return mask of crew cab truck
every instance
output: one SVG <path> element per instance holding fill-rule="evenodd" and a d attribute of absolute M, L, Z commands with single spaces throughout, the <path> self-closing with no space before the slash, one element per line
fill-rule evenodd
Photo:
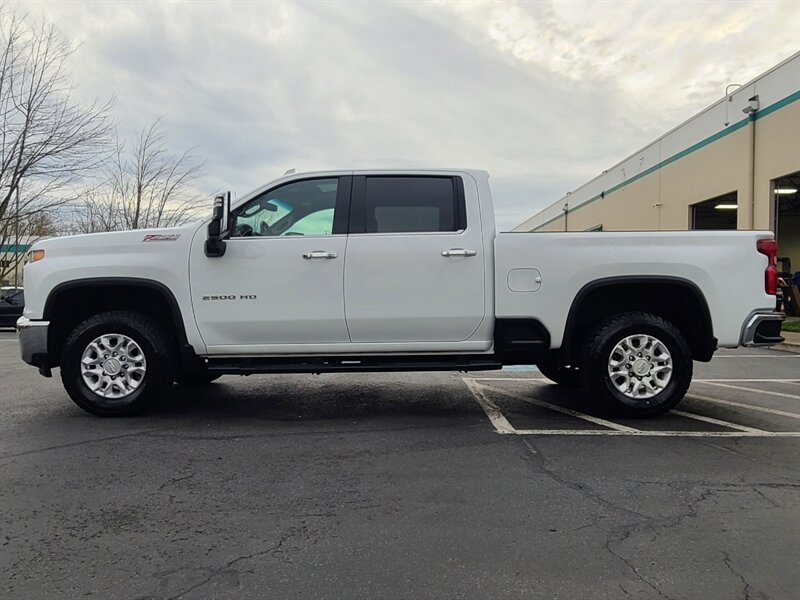
<path fill-rule="evenodd" d="M 587 387 L 597 399 L 623 415 L 648 416 L 667 411 L 682 399 L 692 379 L 693 360 L 709 361 L 717 348 L 779 343 L 782 316 L 775 312 L 776 246 L 771 232 L 743 231 L 674 232 L 496 233 L 488 173 L 474 170 L 362 170 L 285 175 L 230 204 L 230 194 L 216 197 L 211 218 L 170 229 L 140 230 L 49 239 L 33 245 L 24 272 L 26 306 L 17 326 L 23 359 L 48 377 L 57 366 L 68 394 L 79 406 L 98 416 L 137 414 L 162 397 L 173 383 L 201 385 L 227 374 L 501 369 L 504 365 L 532 364 L 558 384 Z"/>

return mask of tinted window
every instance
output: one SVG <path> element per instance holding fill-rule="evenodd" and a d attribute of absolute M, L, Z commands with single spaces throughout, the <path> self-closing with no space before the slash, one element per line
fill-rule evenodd
<path fill-rule="evenodd" d="M 24 292 L 17 292 L 11 295 L 6 298 L 9 303 L 15 305 L 20 306 L 24 306 Z"/>
<path fill-rule="evenodd" d="M 451 177 L 385 177 L 367 177 L 365 185 L 366 233 L 455 231 L 459 229 L 455 187 Z"/>
<path fill-rule="evenodd" d="M 338 178 L 328 178 L 293 182 L 270 190 L 252 199 L 232 212 L 234 221 L 233 237 L 268 236 L 323 236 L 332 234 L 338 186 Z"/>

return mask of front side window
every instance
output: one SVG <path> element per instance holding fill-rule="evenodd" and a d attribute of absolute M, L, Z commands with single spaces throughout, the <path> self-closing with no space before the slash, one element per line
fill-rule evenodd
<path fill-rule="evenodd" d="M 434 232 L 445 232 L 460 230 L 456 192 L 453 177 L 408 177 L 372 176 L 366 178 L 364 196 L 366 213 L 365 233 Z"/>
<path fill-rule="evenodd" d="M 309 236 L 326 236 L 332 234 L 338 186 L 338 178 L 328 178 L 292 182 L 268 191 L 250 200 L 232 212 L 232 237 Z"/>

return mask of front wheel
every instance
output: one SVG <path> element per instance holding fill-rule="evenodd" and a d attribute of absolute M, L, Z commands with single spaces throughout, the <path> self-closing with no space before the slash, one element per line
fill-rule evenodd
<path fill-rule="evenodd" d="M 76 404 L 88 412 L 100 416 L 125 416 L 140 413 L 161 396 L 172 383 L 174 357 L 170 340 L 161 325 L 146 315 L 129 311 L 113 311 L 99 314 L 80 323 L 68 337 L 61 354 L 61 378 L 67 393 Z"/>
<path fill-rule="evenodd" d="M 599 324 L 589 337 L 583 353 L 581 369 L 584 384 L 594 395 L 616 413 L 630 417 L 648 417 L 663 413 L 677 405 L 686 393 L 692 378 L 693 365 L 691 351 L 683 334 L 670 322 L 656 315 L 640 312 L 631 312 L 617 315 Z"/>

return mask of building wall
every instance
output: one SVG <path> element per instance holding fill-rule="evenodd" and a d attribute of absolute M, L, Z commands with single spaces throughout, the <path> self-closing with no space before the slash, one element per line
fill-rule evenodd
<path fill-rule="evenodd" d="M 737 225 L 739 229 L 771 229 L 774 222 L 773 179 L 800 171 L 800 52 L 750 83 L 735 90 L 729 95 L 539 213 L 515 229 L 521 231 L 583 231 L 602 225 L 603 231 L 624 230 L 685 230 L 690 228 L 691 205 L 734 191 L 738 198 Z M 759 98 L 759 108 L 753 115 L 745 116 L 742 111 L 756 94 Z M 569 215 L 564 215 L 565 204 Z"/>
<path fill-rule="evenodd" d="M 12 244 L 0 245 L 0 285 L 22 285 L 22 271 L 24 262 L 25 254 L 30 247 L 30 241 L 27 237 L 20 239 L 20 245 Z"/>

